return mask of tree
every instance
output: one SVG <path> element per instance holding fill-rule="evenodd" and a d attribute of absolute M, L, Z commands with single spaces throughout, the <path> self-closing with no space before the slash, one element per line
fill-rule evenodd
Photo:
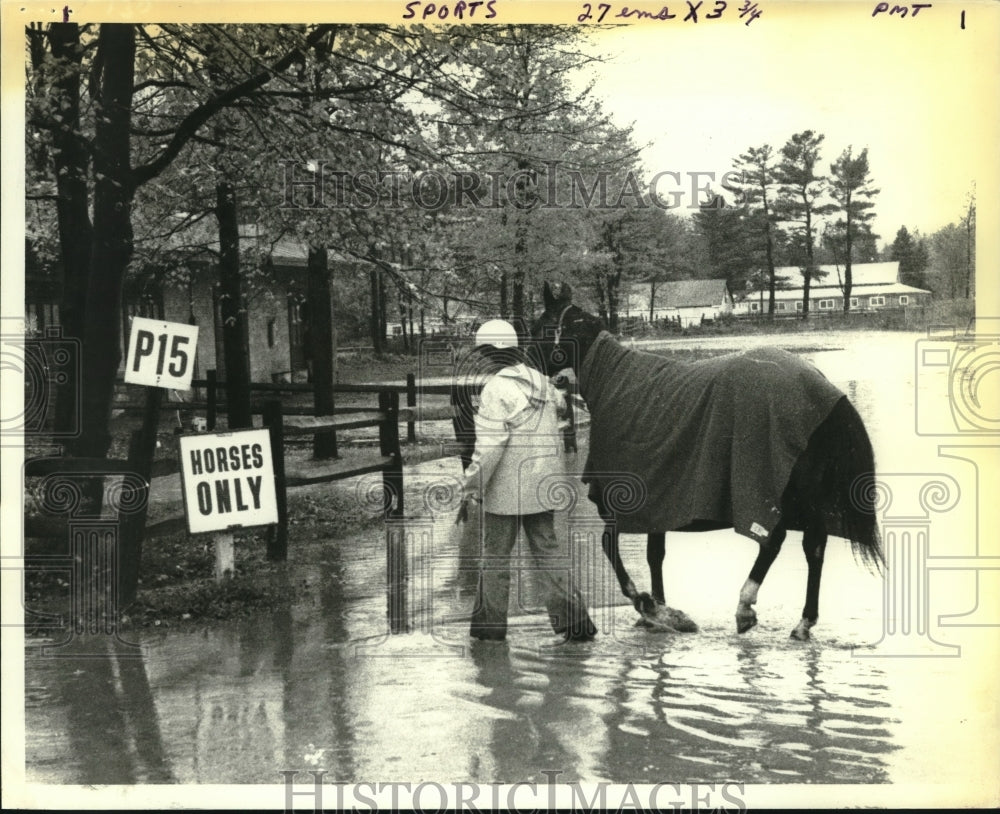
<path fill-rule="evenodd" d="M 918 288 L 927 288 L 925 274 L 930 258 L 926 242 L 921 238 L 912 236 L 903 225 L 898 231 L 890 249 L 889 259 L 899 263 L 899 278 L 902 283 Z"/>
<path fill-rule="evenodd" d="M 822 277 L 814 258 L 814 239 L 815 219 L 825 211 L 817 201 L 826 189 L 826 179 L 816 173 L 820 148 L 824 139 L 823 135 L 807 130 L 793 135 L 781 149 L 781 158 L 776 173 L 776 179 L 780 185 L 779 199 L 776 203 L 776 215 L 778 220 L 792 224 L 791 249 L 802 272 L 804 286 L 802 319 L 808 318 L 811 282 Z"/>
<path fill-rule="evenodd" d="M 569 78 L 597 58 L 583 51 L 581 32 L 563 26 L 511 25 L 474 27 L 456 30 L 450 71 L 461 80 L 442 98 L 437 141 L 442 162 L 473 180 L 496 179 L 497 189 L 473 193 L 484 198 L 481 205 L 469 206 L 469 195 L 457 218 L 463 253 L 480 272 L 469 280 L 472 285 L 490 282 L 501 315 L 523 324 L 528 316 L 530 293 L 543 273 L 556 281 L 591 263 L 584 258 L 586 233 L 600 234 L 583 210 L 608 206 L 606 196 L 598 195 L 598 206 L 568 204 L 579 180 L 591 191 L 590 183 L 613 186 L 602 173 L 621 171 L 637 154 L 624 132 L 614 126 L 592 97 L 590 86 L 573 91 Z"/>
<path fill-rule="evenodd" d="M 960 225 L 952 223 L 937 231 L 931 238 L 931 259 L 930 270 L 927 276 L 928 281 L 935 294 L 948 299 L 959 299 L 965 296 L 968 271 L 968 247 L 966 230 Z"/>
<path fill-rule="evenodd" d="M 28 83 L 29 121 L 29 150 L 36 149 L 35 160 L 26 162 L 29 179 L 29 191 L 44 196 L 51 186 L 49 179 L 54 178 L 58 249 L 49 253 L 53 258 L 58 255 L 61 280 L 60 320 L 65 337 L 83 338 L 86 271 L 89 267 L 92 233 L 88 194 L 89 145 L 80 131 L 82 68 L 85 50 L 79 26 L 74 23 L 54 25 L 47 31 L 33 25 L 27 29 L 34 82 Z M 55 422 L 59 430 L 69 429 L 81 384 L 75 367 L 69 366 L 65 380 L 57 392 Z M 50 231 L 41 227 L 30 237 L 36 254 Z M 39 132 L 36 125 L 42 121 L 46 130 Z M 32 213 L 37 217 L 44 214 L 36 208 Z M 46 55 L 46 43 L 52 56 Z"/>
<path fill-rule="evenodd" d="M 960 221 L 960 226 L 965 233 L 965 260 L 964 295 L 967 300 L 974 295 L 975 269 L 976 212 L 976 195 L 974 184 L 966 199 L 966 209 Z"/>
<path fill-rule="evenodd" d="M 844 308 L 845 313 L 849 311 L 852 288 L 852 262 L 858 235 L 864 235 L 873 241 L 877 236 L 871 234 L 871 223 L 874 218 L 872 198 L 880 191 L 871 187 L 872 181 L 869 177 L 869 166 L 866 147 L 858 156 L 853 156 L 852 147 L 848 146 L 831 166 L 831 177 L 828 190 L 836 205 L 825 211 L 843 213 L 843 217 L 837 220 L 833 226 L 831 241 L 834 247 L 842 247 L 844 274 L 842 285 Z"/>
<path fill-rule="evenodd" d="M 224 183 L 257 228 L 255 240 L 226 255 L 237 270 L 243 300 L 268 295 L 267 243 L 289 236 L 302 238 L 316 257 L 330 243 L 349 256 L 373 262 L 378 235 L 401 233 L 384 211 L 367 218 L 363 209 L 318 207 L 310 212 L 282 210 L 281 158 L 332 155 L 345 159 L 343 170 L 371 170 L 377 148 L 413 156 L 422 150 L 410 110 L 398 100 L 434 74 L 437 35 L 423 29 L 394 29 L 387 26 L 135 26 L 91 28 L 63 24 L 27 30 L 32 63 L 29 133 L 40 146 L 38 177 L 29 190 L 37 200 L 52 196 L 63 210 L 60 246 L 70 259 L 61 264 L 65 274 L 64 327 L 68 336 L 84 339 L 84 421 L 96 430 L 75 444 L 76 454 L 100 454 L 108 446 L 107 421 L 118 358 L 117 325 L 126 273 L 175 282 L 199 273 L 192 263 L 162 263 L 163 259 L 178 256 L 180 243 L 192 248 L 185 232 L 220 210 L 217 189 Z M 202 233 L 197 251 L 207 260 L 222 259 Z M 235 301 L 227 325 L 245 314 L 246 303 Z M 97 252 L 112 253 L 111 261 L 93 265 Z M 44 149 L 62 140 L 76 149 Z M 57 182 L 65 187 L 59 196 L 48 195 Z M 30 235 L 43 235 L 45 230 L 28 226 Z M 332 369 L 335 359 L 314 360 Z M 86 301 L 88 287 L 102 292 Z M 94 115 L 107 107 L 113 115 Z M 87 219 L 93 205 L 94 224 Z"/>
<path fill-rule="evenodd" d="M 720 195 L 703 206 L 693 216 L 696 230 L 704 242 L 707 263 L 697 276 L 710 279 L 725 278 L 730 291 L 743 291 L 759 264 L 757 253 L 754 248 L 754 232 L 749 214 L 745 207 L 734 207 L 727 204 Z"/>
<path fill-rule="evenodd" d="M 746 204 L 756 217 L 751 217 L 747 227 L 749 239 L 756 244 L 758 238 L 763 247 L 765 280 L 768 292 L 768 314 L 773 317 L 775 309 L 775 294 L 777 283 L 775 272 L 775 230 L 772 188 L 776 183 L 773 148 L 765 144 L 759 147 L 751 148 L 738 157 L 736 166 L 741 175 L 740 187 Z"/>
<path fill-rule="evenodd" d="M 30 113 L 31 126 L 57 140 L 61 130 L 69 140 L 85 146 L 82 150 L 54 152 L 51 170 L 56 180 L 66 173 L 76 181 L 65 209 L 78 214 L 89 210 L 91 189 L 93 218 L 89 236 L 78 231 L 68 239 L 63 251 L 67 296 L 72 298 L 70 328 L 82 342 L 81 424 L 89 429 L 70 445 L 74 455 L 103 458 L 110 444 L 109 420 L 120 356 L 118 323 L 124 280 L 133 251 L 133 206 L 137 190 L 164 172 L 216 114 L 252 95 L 295 64 L 305 61 L 305 51 L 328 34 L 328 27 L 276 30 L 269 45 L 278 56 L 268 59 L 268 50 L 255 53 L 247 70 L 237 63 L 233 72 L 207 70 L 187 29 L 172 37 L 164 26 L 157 30 L 130 24 L 101 24 L 95 31 L 60 22 L 48 28 L 50 50 L 64 59 L 38 75 L 39 82 L 63 83 L 64 99 L 82 89 L 81 77 L 88 76 L 89 111 L 81 103 L 64 109 L 39 104 Z M 133 116 L 143 107 L 143 94 L 166 88 L 188 92 L 189 105 L 168 124 L 140 134 L 141 142 L 133 143 Z M 220 30 L 214 33 L 219 39 L 229 35 Z M 92 186 L 84 180 L 92 174 Z M 142 71 L 137 82 L 137 65 Z"/>
<path fill-rule="evenodd" d="M 637 244 L 639 256 L 635 275 L 648 284 L 650 289 L 648 321 L 653 322 L 656 305 L 656 296 L 660 284 L 676 280 L 691 279 L 706 265 L 699 236 L 692 229 L 690 221 L 668 212 L 655 211 L 650 217 L 651 224 L 637 236 L 643 241 Z"/>
<path fill-rule="evenodd" d="M 935 294 L 951 299 L 974 298 L 976 208 L 974 187 L 967 196 L 965 210 L 957 224 L 953 222 L 939 230 L 930 237 L 930 267 L 925 279 Z"/>

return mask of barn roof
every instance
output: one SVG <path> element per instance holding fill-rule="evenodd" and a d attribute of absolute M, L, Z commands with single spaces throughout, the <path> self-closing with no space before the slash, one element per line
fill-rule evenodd
<path fill-rule="evenodd" d="M 885 285 L 899 282 L 899 265 L 898 261 L 872 263 L 852 263 L 852 286 Z M 825 264 L 819 266 L 820 271 L 827 274 L 820 279 L 814 279 L 812 287 L 817 283 L 835 287 L 844 277 L 844 266 L 836 264 Z M 776 277 L 785 278 L 787 287 L 801 289 L 804 285 L 804 280 L 799 266 L 784 266 L 775 269 Z"/>
<path fill-rule="evenodd" d="M 658 307 L 678 308 L 689 307 L 711 306 L 721 304 L 726 296 L 727 286 L 726 279 L 712 279 L 710 280 L 684 280 L 661 283 L 656 286 L 656 302 Z M 650 287 L 647 282 L 639 287 L 639 291 L 645 290 L 647 301 Z"/>

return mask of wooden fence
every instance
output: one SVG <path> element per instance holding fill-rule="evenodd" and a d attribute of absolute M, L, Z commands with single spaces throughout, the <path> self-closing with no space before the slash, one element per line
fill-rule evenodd
<path fill-rule="evenodd" d="M 252 383 L 250 391 L 272 397 L 252 402 L 253 412 L 269 430 L 278 506 L 278 523 L 268 529 L 267 558 L 278 561 L 287 559 L 288 533 L 288 489 L 343 479 L 376 472 L 382 472 L 385 518 L 398 519 L 404 515 L 403 459 L 399 431 L 399 422 L 406 421 L 408 442 L 416 441 L 415 423 L 419 420 L 450 420 L 463 466 L 467 467 L 474 447 L 474 398 L 480 387 L 454 384 L 422 385 L 419 391 L 426 395 L 449 395 L 449 404 L 417 410 L 417 385 L 411 373 L 404 384 L 335 384 L 335 393 L 377 395 L 377 406 L 337 407 L 329 415 L 313 416 L 314 410 L 298 405 L 285 405 L 273 396 L 285 393 L 312 393 L 312 385 L 299 383 Z M 205 410 L 207 430 L 215 430 L 219 411 L 225 405 L 220 396 L 227 386 L 210 370 L 205 379 L 193 381 L 193 387 L 205 390 L 205 399 L 179 403 L 166 401 L 160 388 L 145 388 L 143 405 L 126 404 L 122 409 L 142 411 L 142 427 L 132 434 L 127 460 L 54 458 L 32 458 L 25 463 L 25 477 L 44 479 L 51 476 L 74 478 L 117 475 L 132 479 L 130 509 L 109 525 L 116 528 L 111 549 L 116 566 L 108 572 L 115 574 L 114 595 L 122 608 L 135 598 L 144 539 L 186 530 L 185 517 L 177 516 L 146 526 L 151 477 L 177 473 L 180 463 L 175 459 L 154 460 L 161 412 L 165 409 Z M 74 521 L 73 516 L 61 517 L 25 517 L 25 537 L 55 541 L 61 552 L 49 557 L 43 553 L 32 557 L 28 566 L 70 568 L 81 561 L 80 540 L 97 540 L 96 518 Z M 378 428 L 379 452 L 347 460 L 336 458 L 289 462 L 286 455 L 289 438 L 364 428 Z M 566 449 L 576 448 L 572 428 L 566 437 Z M 400 396 L 406 394 L 406 408 L 400 408 Z M 84 552 L 87 562 L 98 555 Z M 60 539 L 69 542 L 69 548 L 57 544 Z M 93 526 L 88 533 L 86 520 Z"/>
<path fill-rule="evenodd" d="M 386 518 L 398 518 L 404 514 L 403 461 L 398 424 L 406 421 L 407 442 L 416 442 L 416 421 L 450 420 L 463 463 L 467 464 L 474 444 L 473 397 L 480 389 L 475 386 L 444 384 L 422 385 L 419 391 L 426 395 L 448 395 L 448 405 L 417 409 L 417 386 L 414 374 L 409 373 L 405 383 L 334 384 L 334 393 L 353 395 L 371 395 L 377 397 L 377 406 L 335 407 L 330 414 L 315 416 L 313 407 L 286 404 L 274 397 L 286 394 L 312 394 L 312 385 L 303 383 L 251 383 L 250 392 L 264 396 L 251 402 L 252 414 L 261 416 L 262 425 L 270 430 L 279 520 L 268 532 L 267 557 L 273 560 L 287 559 L 288 518 L 287 501 L 288 489 L 349 478 L 376 472 L 382 472 Z M 192 389 L 204 391 L 204 398 L 181 403 L 164 401 L 159 409 L 183 409 L 187 411 L 204 411 L 207 431 L 217 430 L 219 412 L 224 411 L 226 382 L 219 379 L 214 370 L 209 370 L 205 379 L 192 381 Z M 377 454 L 356 456 L 347 461 L 336 456 L 336 433 L 366 427 L 378 428 L 379 448 Z M 333 457 L 289 462 L 287 454 L 288 440 L 324 434 L 333 436 Z M 183 531 L 186 527 L 183 517 L 171 517 L 146 529 L 147 537 Z M 174 459 L 152 462 L 150 473 L 157 476 L 177 473 L 180 464 Z M 400 397 L 405 394 L 406 408 L 400 406 Z M 127 410 L 138 409 L 131 405 L 124 405 Z"/>

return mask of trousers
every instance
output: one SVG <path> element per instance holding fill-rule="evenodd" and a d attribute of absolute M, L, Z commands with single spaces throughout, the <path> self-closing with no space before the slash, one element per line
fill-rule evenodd
<path fill-rule="evenodd" d="M 484 528 L 476 605 L 472 615 L 470 634 L 477 639 L 504 640 L 507 631 L 511 576 L 510 556 L 516 541 L 518 529 L 522 528 L 535 565 L 535 583 L 541 590 L 553 632 L 574 640 L 591 639 L 597 632 L 587 610 L 584 598 L 574 584 L 571 573 L 571 564 L 565 551 L 561 550 L 555 534 L 553 512 L 547 511 L 529 515 L 506 515 L 484 512 Z"/>

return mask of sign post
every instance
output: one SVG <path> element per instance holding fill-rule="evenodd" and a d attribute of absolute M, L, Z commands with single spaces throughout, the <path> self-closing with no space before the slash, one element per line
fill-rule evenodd
<path fill-rule="evenodd" d="M 133 316 L 124 376 L 125 383 L 167 388 L 177 390 L 190 390 L 194 369 L 194 357 L 197 344 L 198 330 L 197 326 Z"/>
<path fill-rule="evenodd" d="M 234 575 L 235 570 L 234 534 L 229 530 L 216 532 L 214 536 L 215 560 L 215 578 L 218 583 Z"/>
<path fill-rule="evenodd" d="M 234 569 L 233 530 L 278 523 L 277 501 L 269 432 L 265 429 L 249 429 L 225 433 L 184 435 L 179 438 L 182 490 L 185 513 L 190 534 L 214 532 L 216 555 L 216 579 L 221 580 Z"/>

